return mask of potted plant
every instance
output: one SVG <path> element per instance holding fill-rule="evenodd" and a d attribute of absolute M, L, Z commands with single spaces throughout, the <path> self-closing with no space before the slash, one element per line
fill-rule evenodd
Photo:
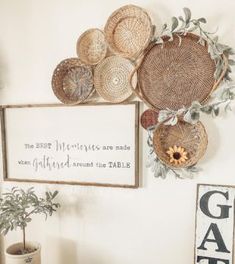
<path fill-rule="evenodd" d="M 41 249 L 40 244 L 35 242 L 28 242 L 26 239 L 26 228 L 28 224 L 32 221 L 31 217 L 35 214 L 43 214 L 46 218 L 51 215 L 59 208 L 60 204 L 53 202 L 59 191 L 51 192 L 46 192 L 44 197 L 38 197 L 35 193 L 34 188 L 30 188 L 25 191 L 22 189 L 15 187 L 8 192 L 2 194 L 2 197 L 0 197 L 0 234 L 6 235 L 8 232 L 19 228 L 22 232 L 22 242 L 14 244 L 10 246 L 6 249 L 5 254 L 6 264 L 25 264 L 29 263 L 34 264 L 41 264 L 40 258 L 41 259 L 40 253 Z"/>

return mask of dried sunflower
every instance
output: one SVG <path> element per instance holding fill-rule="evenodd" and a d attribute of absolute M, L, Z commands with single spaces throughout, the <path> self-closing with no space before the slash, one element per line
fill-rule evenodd
<path fill-rule="evenodd" d="M 185 163 L 188 158 L 187 156 L 188 154 L 183 147 L 177 147 L 175 144 L 173 147 L 169 147 L 169 149 L 165 152 L 169 155 L 170 159 L 170 163 L 174 163 L 174 165 L 180 165 L 184 163 Z"/>

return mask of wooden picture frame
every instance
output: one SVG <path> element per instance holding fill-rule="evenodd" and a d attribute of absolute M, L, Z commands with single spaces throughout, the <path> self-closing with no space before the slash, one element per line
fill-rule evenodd
<path fill-rule="evenodd" d="M 0 110 L 1 122 L 2 149 L 3 163 L 3 175 L 4 181 L 46 183 L 53 184 L 73 184 L 112 187 L 135 188 L 139 187 L 139 102 L 133 102 L 115 105 L 109 103 L 83 104 L 72 106 L 56 104 L 12 105 L 2 106 Z"/>
<path fill-rule="evenodd" d="M 235 228 L 235 186 L 227 185 L 199 184 L 197 186 L 196 210 L 195 219 L 195 231 L 194 264 L 207 263 L 234 263 L 234 250 Z"/>

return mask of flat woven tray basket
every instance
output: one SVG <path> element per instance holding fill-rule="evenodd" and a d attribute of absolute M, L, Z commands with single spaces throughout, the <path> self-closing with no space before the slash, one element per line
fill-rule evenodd
<path fill-rule="evenodd" d="M 119 103 L 124 101 L 132 95 L 132 91 L 131 86 L 129 79 L 130 79 L 130 75 L 133 71 L 135 67 L 130 60 L 117 56 L 111 56 L 106 58 L 100 63 L 96 67 L 94 71 L 94 85 L 97 92 L 104 100 L 114 103 Z M 132 86 L 136 86 L 137 82 L 137 76 L 135 75 L 132 82 Z"/>
<path fill-rule="evenodd" d="M 138 90 L 136 90 L 150 106 L 158 110 L 169 108 L 173 110 L 178 110 L 184 106 L 189 107 L 193 101 L 205 102 L 208 98 L 213 90 L 217 87 L 218 83 L 214 80 L 215 64 L 209 54 L 206 46 L 203 46 L 198 43 L 199 37 L 193 34 L 188 34 L 182 37 L 182 42 L 179 46 L 179 38 L 175 35 L 173 41 L 164 41 L 164 47 L 160 44 L 156 44 L 150 47 L 146 53 L 138 69 Z"/>
<path fill-rule="evenodd" d="M 84 64 L 77 58 L 71 58 L 64 60 L 58 65 L 54 71 L 52 79 L 52 87 L 53 91 L 56 96 L 62 103 L 67 104 L 71 104 L 71 105 L 80 103 L 87 99 L 90 94 L 94 91 L 92 70 L 91 67 Z"/>
<path fill-rule="evenodd" d="M 85 63 L 89 65 L 94 65 L 98 64 L 101 60 L 105 58 L 107 51 L 107 46 L 104 34 L 101 30 L 94 28 L 95 29 L 90 29 L 84 32 L 79 38 L 77 42 L 77 54 L 80 59 Z"/>
<path fill-rule="evenodd" d="M 151 40 L 153 32 L 153 28 L 151 20 L 149 16 L 145 10 L 137 6 L 133 5 L 126 5 L 114 11 L 108 19 L 104 30 L 107 41 L 111 50 L 115 53 L 127 58 L 136 58 L 148 45 Z"/>
<path fill-rule="evenodd" d="M 155 152 L 160 160 L 168 166 L 175 168 L 181 168 L 191 166 L 197 163 L 201 159 L 205 152 L 207 147 L 208 141 L 206 130 L 200 121 L 193 125 L 180 120 L 175 126 L 170 126 L 162 124 L 155 130 L 153 138 L 153 143 Z"/>

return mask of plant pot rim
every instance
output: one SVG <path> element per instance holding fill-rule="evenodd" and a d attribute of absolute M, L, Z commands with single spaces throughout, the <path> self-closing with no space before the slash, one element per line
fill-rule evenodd
<path fill-rule="evenodd" d="M 16 255 L 9 253 L 8 254 L 9 249 L 10 249 L 15 246 L 19 246 L 24 244 L 21 242 L 15 243 L 8 246 L 5 251 L 5 255 L 10 257 L 13 258 L 17 258 L 31 256 L 41 251 L 41 247 L 40 243 L 39 243 L 35 241 L 28 241 L 26 242 L 26 246 L 28 245 L 33 246 L 37 249 L 36 250 L 30 253 L 25 254 L 21 255 Z"/>

